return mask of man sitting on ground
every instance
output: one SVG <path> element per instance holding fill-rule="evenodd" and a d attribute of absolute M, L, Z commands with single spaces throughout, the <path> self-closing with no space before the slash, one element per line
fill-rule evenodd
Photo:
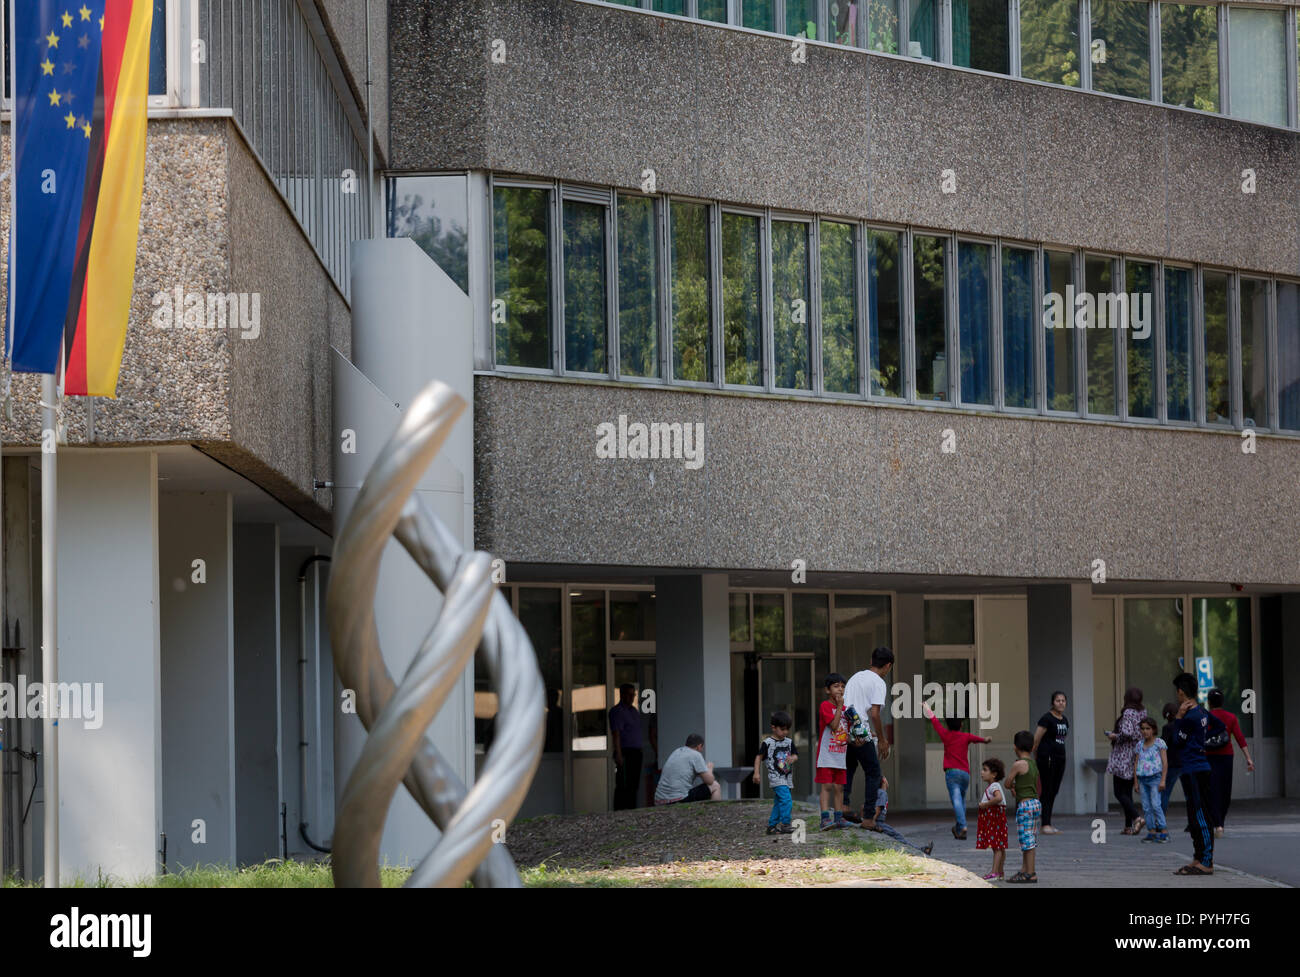
<path fill-rule="evenodd" d="M 714 763 L 704 761 L 704 741 L 702 736 L 693 733 L 687 737 L 685 746 L 677 748 L 664 763 L 654 801 L 658 805 L 697 801 L 720 800 L 720 786 L 712 771 Z M 697 776 L 701 782 L 695 783 Z"/>

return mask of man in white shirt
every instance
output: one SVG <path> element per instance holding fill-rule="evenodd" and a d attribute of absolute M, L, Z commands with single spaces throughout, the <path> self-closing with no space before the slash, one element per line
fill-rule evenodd
<path fill-rule="evenodd" d="M 887 695 L 885 679 L 894 662 L 893 652 L 887 647 L 882 646 L 873 650 L 870 667 L 854 674 L 847 683 L 844 694 L 846 711 L 851 708 L 855 716 L 850 729 L 850 741 L 846 758 L 846 781 L 843 798 L 844 818 L 868 828 L 874 828 L 874 801 L 882 779 L 880 761 L 888 759 L 890 746 L 885 737 L 882 712 Z M 861 818 L 852 811 L 851 794 L 855 770 L 860 765 L 867 783 Z"/>

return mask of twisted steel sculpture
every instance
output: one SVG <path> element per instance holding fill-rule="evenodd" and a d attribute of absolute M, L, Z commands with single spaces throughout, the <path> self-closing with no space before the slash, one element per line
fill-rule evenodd
<path fill-rule="evenodd" d="M 405 884 L 409 887 L 460 887 L 472 875 L 476 887 L 518 887 L 522 884 L 505 844 L 493 842 L 494 827 L 509 823 L 519 810 L 539 762 L 544 739 L 545 703 L 543 684 L 530 640 L 491 579 L 491 559 L 486 553 L 467 551 L 414 492 L 466 404 L 449 386 L 435 380 L 417 396 L 370 469 L 335 546 L 326 608 L 337 670 L 343 686 L 356 692 L 357 714 L 370 735 L 345 787 L 336 820 L 333 848 L 333 875 L 337 887 L 380 886 L 378 859 L 385 819 L 399 783 L 403 784 L 441 831 L 441 836 Z M 444 595 L 443 609 L 397 687 L 383 661 L 373 609 L 380 564 L 388 540 L 393 534 Z M 469 792 L 424 733 L 462 674 L 477 648 L 481 648 L 491 683 L 499 695 L 496 735 L 475 786 Z"/>

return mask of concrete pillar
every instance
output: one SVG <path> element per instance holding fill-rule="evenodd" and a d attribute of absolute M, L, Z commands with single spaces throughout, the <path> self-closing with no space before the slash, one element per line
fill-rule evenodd
<path fill-rule="evenodd" d="M 694 732 L 705 737 L 705 757 L 719 766 L 730 766 L 732 758 L 729 606 L 727 574 L 656 576 L 656 661 L 658 724 L 660 764 Z"/>
<path fill-rule="evenodd" d="M 894 723 L 895 745 L 898 749 L 897 784 L 891 784 L 891 804 L 901 809 L 922 809 L 926 806 L 925 729 L 928 724 L 924 717 L 894 718 L 890 708 L 894 699 L 891 693 L 883 710 L 889 713 L 882 721 Z M 912 683 L 917 675 L 923 675 L 924 659 L 924 595 L 899 593 L 895 601 L 897 644 L 895 648 L 895 665 L 887 681 L 891 690 L 896 683 Z"/>
<path fill-rule="evenodd" d="M 236 800 L 232 516 L 232 496 L 223 492 L 179 492 L 159 496 L 159 552 L 161 639 L 163 806 L 163 829 L 167 836 L 169 867 L 234 863 L 236 858 Z"/>
<path fill-rule="evenodd" d="M 1283 740 L 1281 754 L 1284 763 L 1283 790 L 1286 797 L 1300 797 L 1300 706 L 1292 704 L 1300 701 L 1300 594 L 1286 594 L 1279 597 L 1281 609 L 1283 692 L 1279 698 L 1283 708 Z"/>
<path fill-rule="evenodd" d="M 398 424 L 400 413 L 431 380 L 441 379 L 465 399 L 468 406 L 417 489 L 431 510 L 470 548 L 473 544 L 473 317 L 469 297 L 409 239 L 354 241 L 352 255 L 353 362 L 335 358 L 335 523 L 343 527 L 370 465 Z M 375 603 L 376 624 L 388 671 L 399 681 L 441 609 L 441 595 L 396 541 L 391 541 L 385 551 Z M 472 662 L 428 730 L 428 736 L 467 786 L 474 778 Z M 424 856 L 437 838 L 437 830 L 403 788 L 390 806 L 380 853 L 394 864 L 413 863 Z M 336 801 L 341 796 L 366 736 L 357 716 L 334 715 Z M 355 431 L 355 453 L 341 453 L 342 431 Z"/>
<path fill-rule="evenodd" d="M 65 683 L 102 683 L 101 726 L 70 718 L 59 723 L 60 763 L 59 779 L 60 867 L 65 883 L 78 877 L 93 882 L 101 872 L 127 881 L 155 874 L 162 810 L 159 579 L 157 464 L 151 451 L 59 450 L 58 468 L 59 681 Z M 35 805 L 31 817 L 41 819 Z"/>
<path fill-rule="evenodd" d="M 280 856 L 280 810 L 279 667 L 280 663 L 279 532 L 275 524 L 251 524 L 234 526 L 234 630 L 236 809 L 236 860 L 241 864 L 252 864 Z"/>
<path fill-rule="evenodd" d="M 1094 690 L 1092 632 L 1092 586 L 1086 583 L 1036 585 L 1028 587 L 1028 671 L 1031 724 L 1048 709 L 1052 692 L 1058 689 L 1066 692 L 1071 729 L 1067 742 L 1067 768 L 1054 810 L 1064 814 L 1087 814 L 1095 809 L 1095 774 L 1084 767 L 1084 761 L 1094 757 Z"/>

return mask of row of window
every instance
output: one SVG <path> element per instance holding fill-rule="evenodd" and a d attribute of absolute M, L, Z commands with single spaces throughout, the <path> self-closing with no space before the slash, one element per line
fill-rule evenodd
<path fill-rule="evenodd" d="M 616 4 L 840 44 L 1197 109 L 1275 125 L 1296 125 L 1297 29 L 1294 9 L 1228 5 L 1145 2 L 1138 0 L 731 0 L 608 0 Z"/>
<path fill-rule="evenodd" d="M 496 180 L 492 191 L 494 364 L 501 369 L 917 403 L 938 402 L 982 409 L 1069 414 L 1144 422 L 1243 426 L 1300 432 L 1300 283 L 1218 269 L 1003 241 L 556 184 Z"/>

